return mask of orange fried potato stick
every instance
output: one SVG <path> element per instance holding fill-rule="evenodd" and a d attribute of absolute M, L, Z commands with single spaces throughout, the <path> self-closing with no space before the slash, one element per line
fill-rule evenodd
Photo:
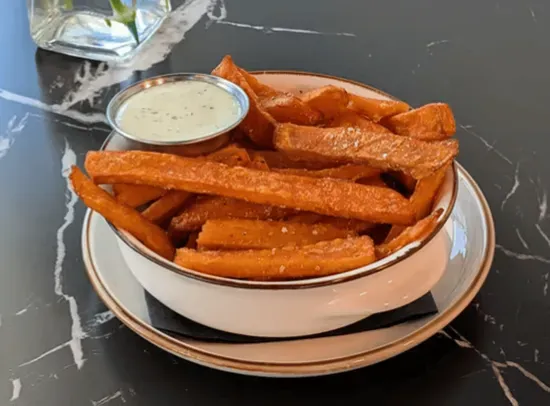
<path fill-rule="evenodd" d="M 458 153 L 458 142 L 454 140 L 449 140 L 432 143 L 425 142 L 411 138 L 390 134 L 363 130 L 359 128 L 321 128 L 301 126 L 290 124 L 281 124 L 276 127 L 274 141 L 276 148 L 282 151 L 292 158 L 303 159 L 321 160 L 325 161 L 330 160 L 345 163 L 355 163 L 364 164 L 384 170 L 396 170 L 406 172 L 418 180 L 430 175 L 453 160 Z"/>
<path fill-rule="evenodd" d="M 132 235 L 157 254 L 171 261 L 174 256 L 174 248 L 166 234 L 162 229 L 145 219 L 140 213 L 129 207 L 119 203 L 108 193 L 95 184 L 90 180 L 74 165 L 70 175 L 70 180 L 74 191 L 84 203 L 84 204 L 104 217 L 116 227 L 126 231 Z"/>
<path fill-rule="evenodd" d="M 212 72 L 212 74 L 221 77 L 234 83 L 241 87 L 246 93 L 249 99 L 249 110 L 247 115 L 240 125 L 240 126 L 250 139 L 258 145 L 268 147 L 272 146 L 272 138 L 275 121 L 260 105 L 259 99 L 235 64 L 230 56 L 226 56 L 216 68 Z"/>
<path fill-rule="evenodd" d="M 371 178 L 379 175 L 382 172 L 378 169 L 363 165 L 350 164 L 337 167 L 319 170 L 295 169 L 273 169 L 274 172 L 310 177 L 323 178 L 328 178 L 348 180 L 355 180 L 363 178 Z"/>
<path fill-rule="evenodd" d="M 144 185 L 113 184 L 112 189 L 113 187 L 113 193 L 117 201 L 130 207 L 135 208 L 143 205 L 162 196 L 167 192 L 163 189 Z"/>
<path fill-rule="evenodd" d="M 300 99 L 293 95 L 287 94 L 282 94 L 280 95 L 271 97 L 261 100 L 261 105 L 276 121 L 284 123 L 286 122 L 304 125 L 314 125 L 318 123 L 322 120 L 323 116 L 319 111 L 314 109 Z"/>
<path fill-rule="evenodd" d="M 427 217 L 419 221 L 414 225 L 406 228 L 396 237 L 386 243 L 376 246 L 376 255 L 378 259 L 383 258 L 397 251 L 412 242 L 417 241 L 421 241 L 429 235 L 437 226 L 439 217 L 440 217 L 444 209 L 439 209 Z"/>
<path fill-rule="evenodd" d="M 410 109 L 410 106 L 404 102 L 391 100 L 382 100 L 370 98 L 365 98 L 354 94 L 350 94 L 350 100 L 348 108 L 367 117 L 373 121 L 378 122 L 383 118 L 406 112 Z"/>
<path fill-rule="evenodd" d="M 319 170 L 338 166 L 338 164 L 329 164 L 321 162 L 305 161 L 297 161 L 291 159 L 283 153 L 278 151 L 264 150 L 248 150 L 249 155 L 253 158 L 260 157 L 267 163 L 270 168 L 291 169 L 302 169 Z"/>
<path fill-rule="evenodd" d="M 364 185 L 333 179 L 324 178 L 320 179 L 263 171 L 240 167 L 232 167 L 219 163 L 152 152 L 136 151 L 105 151 L 101 152 L 88 152 L 86 159 L 86 169 L 96 183 L 119 183 L 142 184 L 203 194 L 214 194 L 244 200 L 255 203 L 280 206 L 334 216 L 351 218 L 380 223 L 410 225 L 414 219 L 414 213 L 408 200 L 392 189 Z"/>
<path fill-rule="evenodd" d="M 332 85 L 328 85 L 317 89 L 312 90 L 302 95 L 301 99 L 311 107 L 319 111 L 323 114 L 325 120 L 328 120 L 338 115 L 345 110 L 349 100 L 349 94 L 344 89 Z"/>
<path fill-rule="evenodd" d="M 435 197 L 443 182 L 449 165 L 447 165 L 428 177 L 422 179 L 417 182 L 415 189 L 410 198 L 411 203 L 415 212 L 417 221 L 424 218 L 431 212 Z"/>
<path fill-rule="evenodd" d="M 286 216 L 294 213 L 293 210 L 272 206 L 246 202 L 246 201 L 218 196 L 198 196 L 196 200 L 189 205 L 183 212 L 173 218 L 170 225 L 170 233 L 175 237 L 181 236 L 190 231 L 199 230 L 207 220 L 218 219 L 228 219 L 233 218 L 263 220 L 271 219 L 278 220 L 282 219 Z"/>
<path fill-rule="evenodd" d="M 193 194 L 183 191 L 173 190 L 168 192 L 158 200 L 154 202 L 142 213 L 144 217 L 156 224 L 162 224 L 175 215 Z M 234 145 L 230 145 L 206 156 L 205 159 L 220 162 L 230 165 L 249 165 L 251 162 L 246 150 L 238 147 Z"/>
<path fill-rule="evenodd" d="M 242 68 L 238 68 L 239 72 L 243 76 L 247 83 L 257 96 L 263 109 L 273 117 L 277 122 L 288 122 L 306 125 L 314 125 L 322 120 L 322 114 L 318 111 L 312 108 L 301 99 L 289 93 L 281 92 L 274 89 L 269 86 L 262 83 L 254 76 Z"/>
<path fill-rule="evenodd" d="M 190 193 L 177 190 L 171 190 L 144 210 L 142 214 L 145 218 L 154 223 L 159 225 L 164 223 L 176 214 L 188 200 L 193 195 Z"/>
<path fill-rule="evenodd" d="M 359 233 L 364 232 L 373 228 L 375 224 L 359 220 L 342 218 L 322 215 L 309 212 L 299 212 L 299 213 L 289 216 L 287 221 L 292 222 L 306 224 L 321 224 L 342 229 L 349 230 Z"/>
<path fill-rule="evenodd" d="M 328 123 L 328 127 L 356 127 L 360 128 L 364 130 L 382 133 L 387 133 L 391 134 L 391 131 L 386 128 L 385 127 L 350 110 L 346 110 L 337 116 Z"/>
<path fill-rule="evenodd" d="M 445 140 L 455 134 L 456 130 L 456 123 L 451 109 L 446 103 L 432 103 L 410 111 L 393 116 L 383 121 L 383 124 L 395 133 L 400 135 L 407 136 L 427 141 Z"/>
<path fill-rule="evenodd" d="M 323 224 L 305 224 L 289 222 L 232 219 L 228 220 L 208 220 L 204 225 L 197 241 L 199 249 L 208 249 L 213 250 L 220 249 L 224 250 L 263 249 L 283 247 L 289 245 L 301 246 L 314 244 L 318 242 L 356 236 L 354 231 Z"/>
<path fill-rule="evenodd" d="M 275 280 L 319 277 L 343 272 L 370 264 L 375 260 L 374 246 L 370 236 L 359 237 L 320 242 L 316 244 L 302 247 L 287 247 L 264 250 L 230 251 L 197 251 L 184 248 L 177 250 L 175 262 L 182 267 L 217 276 L 242 279 Z"/>

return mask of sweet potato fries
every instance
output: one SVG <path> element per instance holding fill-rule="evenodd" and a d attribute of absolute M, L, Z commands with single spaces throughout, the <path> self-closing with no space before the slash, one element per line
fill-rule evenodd
<path fill-rule="evenodd" d="M 413 242 L 427 238 L 440 223 L 442 210 L 433 208 L 436 197 L 458 152 L 458 141 L 450 139 L 457 128 L 450 107 L 442 102 L 414 108 L 401 101 L 364 97 L 332 85 L 299 93 L 284 92 L 262 83 L 261 75 L 255 76 L 235 64 L 230 56 L 226 56 L 212 73 L 235 83 L 247 93 L 250 103 L 248 115 L 236 129 L 226 134 L 219 147 L 189 156 L 176 149 L 167 153 L 134 150 L 89 152 L 84 163 L 91 180 L 75 167 L 70 176 L 73 188 L 87 206 L 101 214 L 116 227 L 129 233 L 159 255 L 185 268 L 220 277 L 255 280 L 287 280 L 325 276 L 359 268 L 392 254 Z M 97 185 L 112 185 L 113 195 L 103 188 Z"/>

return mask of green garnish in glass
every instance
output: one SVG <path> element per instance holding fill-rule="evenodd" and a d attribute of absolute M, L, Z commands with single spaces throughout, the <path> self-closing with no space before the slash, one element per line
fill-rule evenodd
<path fill-rule="evenodd" d="M 119 22 L 125 25 L 131 33 L 135 40 L 138 45 L 140 42 L 136 24 L 136 6 L 137 0 L 132 0 L 132 6 L 127 6 L 120 0 L 109 0 L 111 7 L 113 11 L 113 17 L 105 19 L 106 24 L 111 28 L 111 20 Z M 67 10 L 71 10 L 73 7 L 73 0 L 64 0 L 64 8 Z"/>

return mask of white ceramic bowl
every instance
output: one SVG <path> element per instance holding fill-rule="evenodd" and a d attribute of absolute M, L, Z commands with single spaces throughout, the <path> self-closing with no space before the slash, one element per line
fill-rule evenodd
<path fill-rule="evenodd" d="M 339 274 L 320 278 L 283 282 L 242 281 L 211 276 L 177 266 L 155 254 L 127 233 L 115 230 L 119 247 L 129 268 L 140 283 L 150 294 L 173 311 L 204 325 L 221 330 L 244 335 L 270 337 L 293 337 L 325 332 L 351 324 L 373 314 L 399 308 L 425 295 L 438 281 L 446 268 L 450 244 L 442 229 L 453 208 L 457 193 L 456 169 L 453 165 L 447 172 L 443 185 L 436 200 L 435 209 L 441 207 L 444 211 L 434 232 L 422 241 L 412 243 L 390 256 L 365 267 Z M 327 76 L 297 72 L 264 72 L 255 74 L 261 81 L 283 91 L 300 92 L 330 84 L 343 87 L 347 90 L 362 96 L 381 99 L 392 99 L 388 95 L 362 84 Z M 102 147 L 106 150 L 128 150 L 140 147 L 114 133 Z"/>

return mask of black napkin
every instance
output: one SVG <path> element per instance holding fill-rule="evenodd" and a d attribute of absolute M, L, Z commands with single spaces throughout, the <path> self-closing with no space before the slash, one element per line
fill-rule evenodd
<path fill-rule="evenodd" d="M 299 339 L 325 337 L 343 335 L 378 329 L 384 328 L 438 313 L 438 309 L 431 293 L 427 294 L 415 301 L 403 307 L 382 313 L 378 313 L 345 327 L 319 334 L 302 337 L 282 338 L 271 338 L 255 337 L 230 333 L 214 329 L 203 325 L 186 318 L 172 311 L 145 291 L 145 297 L 152 326 L 172 336 L 181 336 L 202 341 L 232 343 L 254 343 L 295 340 Z"/>

